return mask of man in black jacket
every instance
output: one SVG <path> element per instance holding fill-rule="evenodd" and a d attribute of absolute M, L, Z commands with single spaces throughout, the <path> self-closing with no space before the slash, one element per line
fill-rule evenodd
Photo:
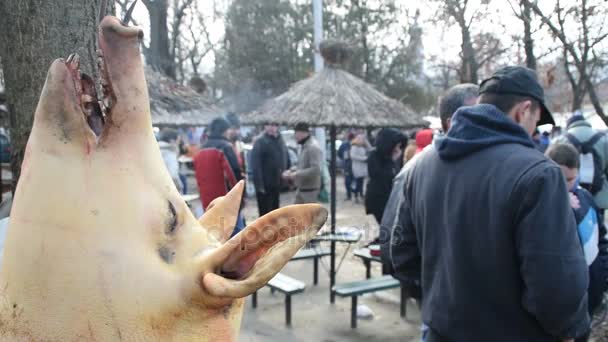
<path fill-rule="evenodd" d="M 219 117 L 211 121 L 207 130 L 208 134 L 208 139 L 202 147 L 203 149 L 208 148 L 214 148 L 222 151 L 232 170 L 237 181 L 241 180 L 243 178 L 240 166 L 232 144 L 228 138 L 228 131 L 230 127 L 230 124 L 225 118 Z"/>
<path fill-rule="evenodd" d="M 279 203 L 281 184 L 281 174 L 287 169 L 288 159 L 288 154 L 286 146 L 281 136 L 278 131 L 278 124 L 265 125 L 265 130 L 263 134 L 257 138 L 251 153 L 250 159 L 259 212 L 260 217 L 269 212 L 279 208 Z"/>
<path fill-rule="evenodd" d="M 403 202 L 399 214 L 398 227 L 391 238 L 392 262 L 398 278 L 405 282 L 420 279 L 423 294 L 422 313 L 424 323 L 430 327 L 426 341 L 569 341 L 589 331 L 586 293 L 588 282 L 587 267 L 581 248 L 564 178 L 559 168 L 536 150 L 530 136 L 537 124 L 554 123 L 544 103 L 544 93 L 533 71 L 522 67 L 505 67 L 481 84 L 479 105 L 459 109 L 453 117 L 451 129 L 439 146 L 424 153 L 406 170 Z"/>

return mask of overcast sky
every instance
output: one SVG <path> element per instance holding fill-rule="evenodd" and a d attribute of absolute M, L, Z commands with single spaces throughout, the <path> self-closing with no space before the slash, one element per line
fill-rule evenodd
<path fill-rule="evenodd" d="M 458 55 L 460 51 L 461 36 L 459 27 L 455 24 L 449 26 L 444 24 L 437 25 L 432 23 L 432 19 L 436 16 L 438 6 L 436 2 L 403 0 L 396 2 L 412 13 L 420 9 L 422 25 L 424 32 L 424 50 L 426 59 L 433 57 L 446 61 L 458 60 Z M 523 32 L 523 25 L 514 15 L 511 7 L 506 0 L 499 1 L 492 1 L 488 8 L 488 14 L 479 22 L 472 25 L 471 29 L 473 34 L 481 31 L 488 32 L 493 32 L 501 36 L 506 47 L 514 43 L 510 36 L 519 35 Z M 212 19 L 213 7 L 213 0 L 196 0 L 200 9 L 209 17 L 208 24 L 212 38 L 216 41 L 220 41 L 224 33 L 223 21 L 219 18 Z M 536 46 L 536 55 L 540 54 L 553 44 L 553 40 L 544 27 L 534 35 Z M 149 23 L 147 10 L 143 4 L 139 3 L 136 7 L 134 13 L 134 19 L 143 27 L 147 36 Z M 486 7 L 481 4 L 482 0 L 469 0 L 468 15 L 470 16 L 474 11 Z M 213 55 L 204 61 L 203 72 L 207 73 L 212 71 L 214 67 Z M 546 13 L 550 13 L 553 0 L 540 0 L 539 5 Z M 228 6 L 231 0 L 215 0 L 224 11 Z M 576 3 L 578 0 L 562 0 L 562 3 Z M 291 0 L 300 3 L 312 2 L 312 0 Z M 539 21 L 535 19 L 534 27 L 538 29 Z M 407 24 L 409 18 L 403 18 L 403 23 Z M 608 48 L 608 43 L 603 45 Z"/>

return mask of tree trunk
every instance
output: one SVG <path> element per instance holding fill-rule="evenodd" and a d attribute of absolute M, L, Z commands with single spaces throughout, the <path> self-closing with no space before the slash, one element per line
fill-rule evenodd
<path fill-rule="evenodd" d="M 536 58 L 534 54 L 534 42 L 532 37 L 531 20 L 532 20 L 531 13 L 531 8 L 525 0 L 521 2 L 523 9 L 522 14 L 523 18 L 522 18 L 524 25 L 524 46 L 526 57 L 526 66 L 531 69 L 536 70 Z"/>
<path fill-rule="evenodd" d="M 102 0 L 81 0 L 63 1 L 29 0 L 27 1 L 0 1 L 0 13 L 4 13 L 0 22 L 0 32 L 5 32 L 0 37 L 0 54 L 3 66 L 9 110 L 11 145 L 11 166 L 15 186 L 19 177 L 25 149 L 33 121 L 33 116 L 49 66 L 56 58 L 65 58 L 72 53 L 79 53 L 82 72 L 97 76 L 96 58 L 98 13 Z M 113 1 L 109 1 L 112 5 L 107 7 L 108 13 L 115 11 Z"/>
<path fill-rule="evenodd" d="M 168 4 L 167 0 L 149 0 L 144 2 L 149 12 L 150 24 L 150 46 L 147 50 L 146 59 L 148 64 L 158 69 L 168 76 L 174 79 L 176 78 L 176 68 L 175 63 L 170 54 L 169 34 L 167 25 L 168 21 Z"/>
<path fill-rule="evenodd" d="M 605 113 L 598 97 L 593 84 L 590 79 L 588 75 L 585 75 L 584 78 L 588 93 L 595 110 L 599 117 L 608 125 L 608 118 Z"/>
<path fill-rule="evenodd" d="M 462 40 L 462 46 L 461 44 L 463 58 L 462 62 L 461 83 L 469 83 L 478 84 L 478 71 L 479 67 L 477 61 L 474 48 L 472 42 L 470 32 L 463 17 L 461 23 L 459 20 L 459 25 L 461 26 Z"/>

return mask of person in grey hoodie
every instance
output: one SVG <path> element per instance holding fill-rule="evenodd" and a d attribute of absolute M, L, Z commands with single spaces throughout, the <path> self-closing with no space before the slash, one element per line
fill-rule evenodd
<path fill-rule="evenodd" d="M 391 239 L 391 249 L 403 252 L 391 258 L 396 275 L 405 285 L 418 279 L 422 288 L 422 319 L 429 329 L 426 341 L 570 341 L 589 332 L 590 319 L 587 310 L 588 270 L 578 237 L 576 224 L 570 205 L 566 183 L 559 167 L 536 150 L 530 136 L 537 124 L 554 123 L 544 103 L 544 93 L 533 70 L 521 67 L 504 67 L 481 84 L 478 105 L 460 108 L 453 116 L 450 130 L 438 146 L 423 154 L 406 170 L 403 201 L 398 218 L 399 234 Z"/>
<path fill-rule="evenodd" d="M 380 242 L 383 246 L 382 250 L 382 261 L 384 273 L 392 273 L 392 265 L 389 252 L 390 248 L 390 238 L 397 222 L 398 214 L 403 198 L 403 188 L 405 180 L 406 167 L 410 167 L 409 163 L 414 163 L 414 158 L 404 166 L 395 178 L 389 199 L 385 210 L 382 217 L 380 228 Z M 439 144 L 443 139 L 445 134 L 450 129 L 452 115 L 461 107 L 474 105 L 477 101 L 479 87 L 474 84 L 466 83 L 456 85 L 450 88 L 439 100 L 438 107 L 443 133 L 436 134 L 433 143 L 427 147 L 427 149 Z"/>

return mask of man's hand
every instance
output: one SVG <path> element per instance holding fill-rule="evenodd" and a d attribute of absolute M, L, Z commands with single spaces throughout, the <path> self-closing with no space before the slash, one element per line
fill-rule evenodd
<path fill-rule="evenodd" d="M 283 179 L 288 180 L 288 181 L 293 179 L 295 177 L 295 173 L 291 171 L 288 170 L 284 172 L 283 173 L 282 175 Z"/>
<path fill-rule="evenodd" d="M 569 196 L 571 207 L 574 209 L 579 209 L 580 207 L 580 201 L 577 197 L 576 195 L 571 192 L 569 192 Z"/>

